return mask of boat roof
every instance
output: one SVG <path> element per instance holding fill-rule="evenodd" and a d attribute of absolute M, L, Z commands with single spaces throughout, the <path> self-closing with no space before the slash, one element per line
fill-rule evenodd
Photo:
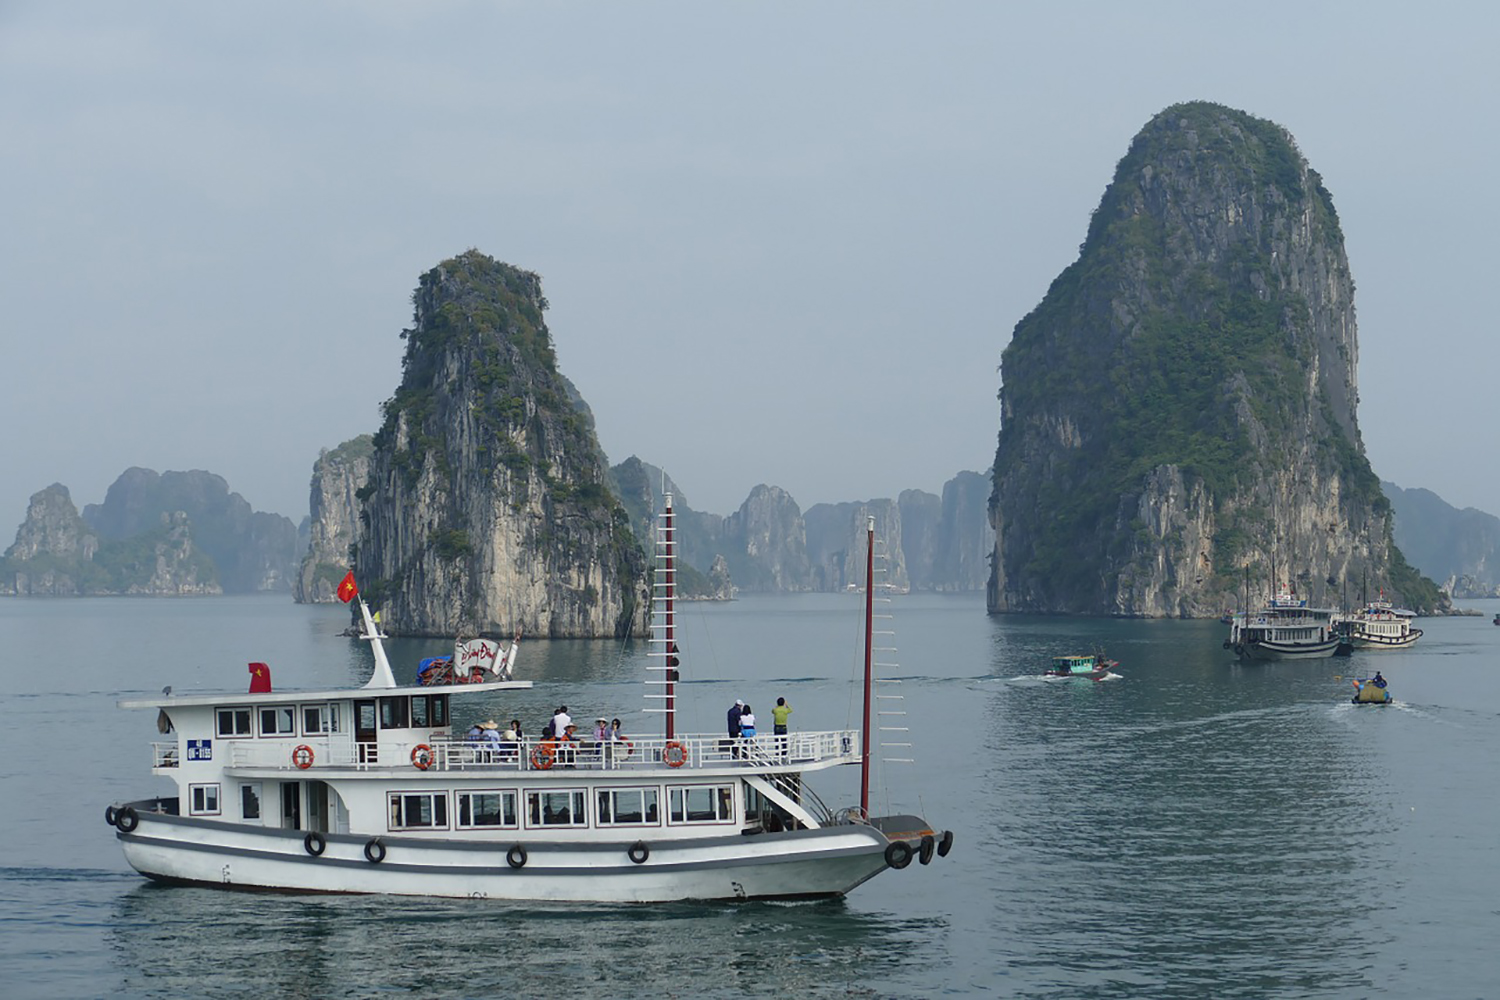
<path fill-rule="evenodd" d="M 504 690 L 522 690 L 532 688 L 532 682 L 512 680 L 448 685 L 344 688 L 327 690 L 303 690 L 289 689 L 260 693 L 217 692 L 206 694 L 162 695 L 144 699 L 129 699 L 118 701 L 118 707 L 127 709 L 214 706 L 264 705 L 316 701 L 358 700 L 369 698 L 423 694 L 470 694 Z"/>

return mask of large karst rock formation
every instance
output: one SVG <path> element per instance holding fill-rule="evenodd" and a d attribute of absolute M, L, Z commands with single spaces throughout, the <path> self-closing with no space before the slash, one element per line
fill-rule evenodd
<path fill-rule="evenodd" d="M 631 530 L 630 519 L 608 486 L 608 467 L 595 435 L 592 418 L 570 383 L 559 372 L 542 312 L 546 308 L 539 277 L 471 250 L 424 273 L 416 290 L 414 326 L 404 333 L 403 377 L 375 439 L 368 483 L 360 490 L 362 527 L 354 559 L 357 582 L 381 605 L 385 629 L 396 634 L 449 635 L 513 632 L 552 637 L 594 637 L 643 633 L 648 603 L 646 559 Z"/>
<path fill-rule="evenodd" d="M 1198 617 L 1266 596 L 1273 575 L 1316 602 L 1336 603 L 1348 587 L 1378 586 L 1419 607 L 1440 599 L 1432 585 L 1412 572 L 1391 542 L 1390 508 L 1367 461 L 1356 421 L 1358 352 L 1353 281 L 1332 199 L 1287 132 L 1273 123 L 1211 103 L 1172 106 L 1152 119 L 1135 138 L 1094 214 L 1078 259 L 1059 275 L 1039 305 L 1018 324 L 1002 358 L 1002 420 L 990 507 L 996 538 L 988 595 L 989 610 Z"/>

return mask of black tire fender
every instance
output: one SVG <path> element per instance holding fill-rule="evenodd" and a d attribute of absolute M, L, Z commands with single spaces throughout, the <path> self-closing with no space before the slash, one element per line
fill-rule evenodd
<path fill-rule="evenodd" d="M 628 855 L 631 861 L 636 864 L 642 864 L 650 857 L 650 847 L 642 841 L 637 841 L 628 848 Z"/>
<path fill-rule="evenodd" d="M 507 851 L 506 858 L 507 864 L 514 869 L 521 869 L 527 864 L 528 858 L 528 854 L 523 845 L 515 844 Z"/>
<path fill-rule="evenodd" d="M 929 834 L 923 836 L 920 845 L 918 853 L 919 859 L 921 864 L 926 865 L 930 864 L 934 854 L 936 843 L 934 836 Z"/>
<path fill-rule="evenodd" d="M 306 852 L 313 857 L 322 856 L 327 846 L 326 837 L 320 832 L 314 831 L 305 835 L 303 843 Z M 369 846 L 367 844 L 367 857 Z"/>
<path fill-rule="evenodd" d="M 106 823 L 111 826 L 115 826 L 117 822 L 117 812 L 114 805 L 106 806 L 105 815 Z"/>
<path fill-rule="evenodd" d="M 908 866 L 913 856 L 913 850 L 907 842 L 898 840 L 890 843 L 885 850 L 884 857 L 888 866 L 894 869 L 902 869 Z"/>
<path fill-rule="evenodd" d="M 380 838 L 376 837 L 369 840 L 364 846 L 363 853 L 367 860 L 373 864 L 378 864 L 386 858 L 387 850 Z"/>
<path fill-rule="evenodd" d="M 135 809 L 130 806 L 124 806 L 116 812 L 116 827 L 123 833 L 131 833 L 136 829 L 139 823 L 139 818 Z"/>
<path fill-rule="evenodd" d="M 937 845 L 937 853 L 939 857 L 946 857 L 952 848 L 954 837 L 954 833 L 950 830 L 943 833 Z"/>

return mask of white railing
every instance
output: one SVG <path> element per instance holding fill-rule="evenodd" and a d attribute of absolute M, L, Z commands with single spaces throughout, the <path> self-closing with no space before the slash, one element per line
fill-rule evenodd
<path fill-rule="evenodd" d="M 513 744 L 435 737 L 428 742 L 382 743 L 376 756 L 374 743 L 329 743 L 317 740 L 235 741 L 229 752 L 229 767 L 314 771 L 327 768 L 370 770 L 411 768 L 442 771 L 587 769 L 628 771 L 672 767 L 684 770 L 748 765 L 797 767 L 858 762 L 862 749 L 858 730 L 759 735 L 750 739 L 694 734 L 668 741 L 663 738 L 635 739 L 600 744 L 589 740 L 567 743 L 529 739 Z M 176 744 L 153 744 L 154 748 L 170 747 L 172 763 L 155 766 L 175 766 Z M 302 746 L 311 751 L 310 760 L 305 752 L 294 755 Z M 165 755 L 159 748 L 154 754 L 159 762 Z"/>
<path fill-rule="evenodd" d="M 176 741 L 165 741 L 151 743 L 152 755 L 152 768 L 175 768 L 179 766 L 179 749 Z"/>

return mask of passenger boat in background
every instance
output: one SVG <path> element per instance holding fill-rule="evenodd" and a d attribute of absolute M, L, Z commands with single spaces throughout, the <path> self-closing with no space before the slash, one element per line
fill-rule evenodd
<path fill-rule="evenodd" d="M 1119 666 L 1118 661 L 1105 659 L 1102 654 L 1096 654 L 1056 656 L 1052 658 L 1051 667 L 1044 676 L 1050 679 L 1082 679 L 1099 681 L 1113 675 L 1112 671 Z"/>
<path fill-rule="evenodd" d="M 1239 658 L 1254 660 L 1278 660 L 1326 658 L 1348 648 L 1336 627 L 1336 612 L 1332 609 L 1309 608 L 1306 599 L 1297 599 L 1288 587 L 1282 587 L 1262 610 L 1235 614 L 1224 647 L 1233 650 Z"/>
<path fill-rule="evenodd" d="M 1358 611 L 1341 618 L 1338 624 L 1338 631 L 1355 650 L 1400 649 L 1411 647 L 1423 634 L 1423 630 L 1412 626 L 1414 612 L 1393 608 L 1389 602 L 1378 600 L 1368 603 Z"/>
<path fill-rule="evenodd" d="M 165 741 L 153 744 L 153 774 L 172 780 L 175 794 L 112 804 L 105 811 L 130 865 L 146 877 L 166 883 L 246 889 L 622 903 L 699 899 L 791 899 L 841 896 L 882 871 L 948 854 L 954 838 L 913 815 L 869 816 L 872 604 L 866 596 L 864 728 L 731 739 L 676 729 L 679 651 L 674 630 L 674 551 L 670 494 L 660 521 L 647 699 L 665 718 L 660 737 L 580 743 L 555 739 L 476 743 L 453 736 L 450 699 L 532 687 L 530 682 L 504 679 L 514 665 L 516 644 L 503 656 L 454 657 L 458 668 L 435 678 L 432 662 L 415 685 L 397 685 L 376 620 L 349 576 L 339 595 L 355 600 L 375 658 L 372 677 L 361 689 L 272 692 L 267 670 L 247 694 L 173 695 L 121 702 L 121 707 L 155 709 Z M 805 776 L 845 764 L 862 767 L 859 805 L 831 811 L 807 785 Z M 466 660 L 493 664 L 481 677 Z"/>

